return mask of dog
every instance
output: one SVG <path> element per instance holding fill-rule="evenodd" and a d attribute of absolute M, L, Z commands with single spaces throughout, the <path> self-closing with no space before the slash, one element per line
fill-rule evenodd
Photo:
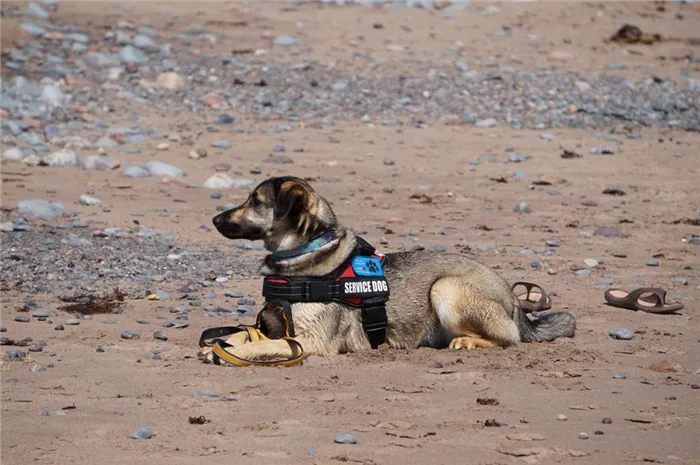
<path fill-rule="evenodd" d="M 567 312 L 553 312 L 532 320 L 524 311 L 508 283 L 490 267 L 461 254 L 421 251 L 390 252 L 383 256 L 382 269 L 391 294 L 385 304 L 386 319 L 385 342 L 390 348 L 403 349 L 426 347 L 445 349 L 505 348 L 523 342 L 541 342 L 574 336 L 576 325 L 574 316 Z M 218 232 L 228 239 L 262 240 L 268 254 L 260 269 L 263 276 L 323 277 L 342 266 L 352 255 L 360 239 L 352 230 L 339 224 L 329 202 L 302 179 L 290 176 L 268 178 L 256 186 L 243 204 L 215 216 L 212 221 Z M 361 351 L 371 348 L 369 337 L 363 327 L 361 313 L 357 308 L 338 301 L 292 303 L 291 310 L 294 327 L 294 337 L 309 355 L 323 356 Z M 297 355 L 296 349 L 283 338 L 284 327 L 277 311 L 258 317 L 269 339 L 251 342 L 245 333 L 234 334 L 225 341 L 244 357 L 253 360 Z M 330 240 L 301 254 L 286 253 L 303 247 L 330 231 L 334 232 Z M 206 347 L 199 351 L 201 359 L 212 363 L 211 349 Z"/>

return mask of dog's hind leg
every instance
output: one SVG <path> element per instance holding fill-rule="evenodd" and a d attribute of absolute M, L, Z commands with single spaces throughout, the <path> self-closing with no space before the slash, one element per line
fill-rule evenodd
<path fill-rule="evenodd" d="M 497 296 L 492 296 L 470 284 L 467 277 L 456 276 L 442 278 L 434 283 L 430 291 L 431 304 L 442 326 L 451 340 L 449 347 L 455 349 L 491 348 L 498 346 L 504 347 L 518 343 L 520 339 L 519 330 L 512 318 L 512 309 L 506 308 L 506 302 L 497 301 Z"/>

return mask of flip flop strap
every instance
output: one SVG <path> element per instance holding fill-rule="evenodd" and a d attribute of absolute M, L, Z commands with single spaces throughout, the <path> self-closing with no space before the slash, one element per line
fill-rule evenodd
<path fill-rule="evenodd" d="M 642 310 L 653 308 L 663 308 L 665 303 L 665 299 L 666 291 L 660 288 L 645 287 L 647 288 L 639 288 L 628 294 L 627 299 L 630 299 L 634 304 L 635 308 Z M 642 305 L 638 302 L 640 298 L 644 294 L 653 294 L 656 298 L 656 304 L 652 307 Z M 647 299 L 643 299 L 647 301 Z"/>

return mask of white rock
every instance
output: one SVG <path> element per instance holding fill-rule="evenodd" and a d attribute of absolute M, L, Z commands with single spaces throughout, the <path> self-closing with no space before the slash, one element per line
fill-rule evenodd
<path fill-rule="evenodd" d="M 14 226 L 12 222 L 3 222 L 5 223 L 0 223 L 0 231 L 3 232 L 13 232 L 14 230 Z"/>
<path fill-rule="evenodd" d="M 43 162 L 42 158 L 38 156 L 39 155 L 33 153 L 22 159 L 22 162 L 28 165 L 29 166 L 38 166 L 43 163 Z"/>
<path fill-rule="evenodd" d="M 226 189 L 232 187 L 233 181 L 230 177 L 225 174 L 221 173 L 216 173 L 207 179 L 203 184 L 204 187 L 210 189 Z"/>
<path fill-rule="evenodd" d="M 80 196 L 79 201 L 81 205 L 92 206 L 101 206 L 103 202 L 99 199 L 95 197 L 85 194 Z"/>
<path fill-rule="evenodd" d="M 25 157 L 23 153 L 20 149 L 16 148 L 11 148 L 9 149 L 4 151 L 2 157 L 2 159 L 6 160 L 17 161 L 23 160 Z"/>
<path fill-rule="evenodd" d="M 86 157 L 81 160 L 82 168 L 86 170 L 102 171 L 114 169 L 119 167 L 120 163 L 110 157 L 105 157 L 97 155 L 91 155 Z"/>
<path fill-rule="evenodd" d="M 593 259 L 586 259 L 585 258 L 584 263 L 587 267 L 593 268 L 597 267 L 599 263 L 597 260 Z"/>
<path fill-rule="evenodd" d="M 76 166 L 80 164 L 80 159 L 78 155 L 73 151 L 69 149 L 64 149 L 59 151 L 52 153 L 44 157 L 43 161 L 50 166 Z"/>
<path fill-rule="evenodd" d="M 53 85 L 45 85 L 42 91 L 42 99 L 49 104 L 55 106 L 60 106 L 63 104 L 65 97 L 61 91 L 57 86 Z"/>
<path fill-rule="evenodd" d="M 169 149 L 169 144 L 166 142 L 161 142 L 163 143 L 159 143 L 156 147 L 156 149 L 160 151 L 164 151 Z"/>
<path fill-rule="evenodd" d="M 158 176 L 181 177 L 185 175 L 184 171 L 178 168 L 173 165 L 160 161 L 150 161 L 144 165 L 144 168 L 149 171 L 153 176 Z"/>

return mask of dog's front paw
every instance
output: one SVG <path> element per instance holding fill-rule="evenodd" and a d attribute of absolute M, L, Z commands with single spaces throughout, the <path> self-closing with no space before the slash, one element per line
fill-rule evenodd
<path fill-rule="evenodd" d="M 205 348 L 201 348 L 198 352 L 198 359 L 203 362 L 206 363 L 214 363 L 214 356 L 213 349 L 210 347 L 203 347 Z"/>

